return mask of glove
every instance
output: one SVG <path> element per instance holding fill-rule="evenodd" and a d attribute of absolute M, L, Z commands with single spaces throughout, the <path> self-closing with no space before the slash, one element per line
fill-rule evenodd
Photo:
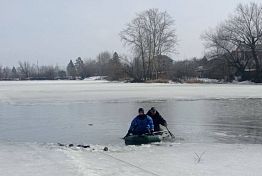
<path fill-rule="evenodd" d="M 149 130 L 149 134 L 151 135 L 154 135 L 154 130 Z"/>
<path fill-rule="evenodd" d="M 167 127 L 167 123 L 164 123 L 163 126 L 166 127 Z"/>

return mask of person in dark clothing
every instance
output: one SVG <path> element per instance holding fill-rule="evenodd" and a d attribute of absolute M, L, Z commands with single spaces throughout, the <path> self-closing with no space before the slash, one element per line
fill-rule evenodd
<path fill-rule="evenodd" d="M 131 123 L 131 125 L 128 131 L 128 132 L 125 137 L 129 136 L 131 134 L 135 135 L 139 135 L 146 134 L 146 133 L 153 134 L 154 128 L 153 121 L 151 117 L 145 114 L 144 115 L 144 110 L 143 108 L 139 108 L 138 113 L 139 111 L 139 115 L 134 118 Z"/>
<path fill-rule="evenodd" d="M 151 117 L 153 121 L 154 127 L 154 131 L 157 132 L 157 131 L 161 131 L 160 124 L 166 127 L 167 127 L 167 123 L 166 121 L 159 113 L 155 108 L 156 107 L 152 107 L 147 113 L 147 115 Z"/>

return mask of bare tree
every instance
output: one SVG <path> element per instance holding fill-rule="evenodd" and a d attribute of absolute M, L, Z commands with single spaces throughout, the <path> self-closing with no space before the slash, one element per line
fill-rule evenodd
<path fill-rule="evenodd" d="M 207 47 L 214 51 L 216 51 L 218 55 L 222 54 L 226 56 L 228 61 L 234 65 L 237 68 L 241 70 L 245 69 L 248 65 L 253 63 L 256 70 L 256 80 L 261 82 L 261 58 L 259 58 L 259 51 L 261 54 L 262 36 L 262 4 L 251 3 L 249 4 L 239 4 L 236 9 L 235 13 L 231 16 L 224 22 L 218 26 L 217 26 L 215 30 L 205 33 L 203 37 L 207 43 Z M 243 55 L 246 57 L 242 57 L 244 52 L 248 53 L 252 53 L 248 55 Z"/>
<path fill-rule="evenodd" d="M 108 65 L 111 58 L 111 53 L 107 51 L 106 51 L 99 53 L 99 55 L 97 56 L 97 60 L 99 67 L 99 73 L 101 76 L 108 75 Z"/>
<path fill-rule="evenodd" d="M 156 67 L 154 62 L 154 58 L 159 55 L 164 54 L 168 54 L 174 52 L 177 41 L 175 32 L 174 27 L 174 21 L 171 17 L 167 12 L 161 12 L 157 9 L 150 9 L 141 13 L 127 25 L 125 29 L 120 32 L 120 36 L 125 45 L 131 46 L 135 55 L 135 57 L 141 59 L 142 62 L 143 76 L 142 76 L 144 80 L 148 79 L 152 79 L 152 75 Z"/>
<path fill-rule="evenodd" d="M 41 66 L 39 69 L 39 78 L 37 79 L 41 79 L 54 80 L 56 76 L 56 74 L 55 67 L 54 67 L 50 65 L 51 66 Z"/>
<path fill-rule="evenodd" d="M 4 79 L 8 80 L 9 78 L 10 80 L 11 74 L 11 69 L 8 67 L 4 67 L 3 70 L 3 75 Z"/>
<path fill-rule="evenodd" d="M 20 76 L 22 79 L 26 78 L 28 79 L 30 77 L 31 73 L 31 66 L 29 62 L 23 62 L 19 61 L 19 65 L 18 70 L 19 70 Z"/>
<path fill-rule="evenodd" d="M 87 76 L 95 76 L 100 75 L 100 69 L 96 61 L 91 59 L 86 60 L 84 62 L 84 66 L 85 72 Z"/>
<path fill-rule="evenodd" d="M 225 33 L 224 26 L 220 26 L 216 29 L 205 33 L 202 37 L 205 41 L 205 43 L 207 49 L 208 47 L 209 51 L 210 58 L 215 59 L 219 58 L 225 60 L 232 66 L 236 68 L 238 73 L 243 76 L 245 70 L 251 59 L 250 57 L 243 57 L 241 49 L 242 49 L 241 45 L 233 42 L 229 40 L 228 39 L 227 33 Z"/>
<path fill-rule="evenodd" d="M 0 66 L 0 80 L 2 80 L 3 76 L 3 69 L 1 65 Z"/>

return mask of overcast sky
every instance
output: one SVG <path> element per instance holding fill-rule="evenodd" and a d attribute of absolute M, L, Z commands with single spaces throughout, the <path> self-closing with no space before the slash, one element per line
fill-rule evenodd
<path fill-rule="evenodd" d="M 106 50 L 112 52 L 116 51 L 120 53 L 131 55 L 130 50 L 122 45 L 120 40 L 119 33 L 125 26 L 130 21 L 137 15 L 135 14 L 150 8 L 157 8 L 162 11 L 166 11 L 174 18 L 179 44 L 177 48 L 179 54 L 171 56 L 175 60 L 180 60 L 195 57 L 202 57 L 204 54 L 204 48 L 199 36 L 206 30 L 211 27 L 215 27 L 218 23 L 223 21 L 229 14 L 233 12 L 238 3 L 242 2 L 246 3 L 250 0 L 0 0 L 0 65 L 17 65 L 18 61 L 29 61 L 33 63 L 39 62 L 40 65 L 45 64 L 57 64 L 63 66 L 67 64 L 70 59 L 74 59 L 79 56 L 83 58 L 95 58 L 99 52 Z M 259 2 L 259 0 L 253 0 L 253 2 Z"/>

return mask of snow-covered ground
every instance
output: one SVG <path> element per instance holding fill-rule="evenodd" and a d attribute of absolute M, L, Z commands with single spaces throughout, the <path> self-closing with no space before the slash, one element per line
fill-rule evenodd
<path fill-rule="evenodd" d="M 101 83 L 110 82 L 105 79 L 107 77 L 105 76 L 93 76 L 91 77 L 85 78 L 84 81 L 94 82 L 98 83 L 99 82 Z"/>
<path fill-rule="evenodd" d="M 164 144 L 159 146 L 151 145 L 147 145 L 135 147 L 133 146 L 123 147 L 109 146 L 109 151 L 103 151 L 101 146 L 93 146 L 89 149 L 67 148 L 49 144 L 6 143 L 0 145 L 0 170 L 1 176 L 92 176 L 107 176 L 111 175 L 118 176 L 149 176 L 153 175 L 170 176 L 178 175 L 183 176 L 219 176 L 223 175 L 230 176 L 260 176 L 262 168 L 262 154 L 261 149 L 262 145 L 220 144 L 181 144 L 177 143 L 171 144 Z"/>
<path fill-rule="evenodd" d="M 262 169 L 262 144 L 245 144 L 245 142 L 237 144 L 213 143 L 206 143 L 202 142 L 196 143 L 184 142 L 179 140 L 173 143 L 165 143 L 157 145 L 129 146 L 114 144 L 107 146 L 110 151 L 103 151 L 104 145 L 91 145 L 91 148 L 86 149 L 74 147 L 70 148 L 58 146 L 57 144 L 33 142 L 17 142 L 4 140 L 0 142 L 0 176 L 78 176 L 137 175 L 146 176 L 152 175 L 171 176 L 175 175 L 184 176 L 219 176 L 223 175 L 230 176 L 260 176 Z M 156 104 L 165 100 L 202 100 L 241 99 L 241 103 L 246 100 L 258 99 L 262 98 L 262 85 L 245 85 L 223 84 L 219 85 L 209 84 L 139 84 L 86 81 L 20 81 L 18 82 L 0 82 L 0 105 L 11 108 L 19 106 L 19 108 L 38 105 L 69 104 L 88 102 L 95 105 L 99 102 L 110 103 L 114 105 L 115 102 L 139 102 L 152 101 Z M 260 113 L 260 101 L 248 101 L 246 105 L 252 106 L 248 112 L 256 114 Z M 7 123 L 3 108 L 0 106 L 0 123 L 12 124 L 15 128 L 19 128 L 15 122 Z M 253 127 L 259 125 L 256 117 L 249 128 L 247 126 L 247 133 L 252 133 L 257 130 L 257 135 L 261 134 L 258 129 Z M 228 136 L 228 134 L 218 131 L 212 131 L 221 136 Z M 192 111 L 201 110 L 200 106 L 195 106 L 198 108 L 192 107 Z M 223 113 L 223 121 L 231 115 Z M 63 123 L 62 118 L 57 118 L 57 124 Z M 227 128 L 231 128 L 234 123 L 232 120 Z M 10 120 L 19 120 L 15 118 L 10 117 Z M 226 108 L 231 105 L 227 101 Z M 240 125 L 245 126 L 244 120 Z M 228 111 L 233 112 L 237 115 L 237 111 Z M 183 118 L 181 118 L 181 123 L 184 123 Z M 79 120 L 76 117 L 71 120 Z M 203 118 L 203 122 L 209 119 Z M 188 129 L 191 123 L 187 123 Z M 252 120 L 247 117 L 246 121 Z M 202 131 L 208 128 L 201 128 Z M 52 136 L 49 133 L 45 136 Z M 202 106 L 207 106 L 203 102 Z M 19 119 L 20 123 L 24 119 Z M 39 123 L 44 122 L 39 119 Z M 92 128 L 97 128 L 96 124 Z M 37 133 L 37 128 L 33 132 Z M 180 106 L 184 106 L 183 102 Z M 52 127 L 52 123 L 48 124 Z M 70 128 L 78 128 L 73 126 Z M 171 109 L 172 104 L 169 104 Z M 225 105 L 222 104 L 219 108 Z"/>

